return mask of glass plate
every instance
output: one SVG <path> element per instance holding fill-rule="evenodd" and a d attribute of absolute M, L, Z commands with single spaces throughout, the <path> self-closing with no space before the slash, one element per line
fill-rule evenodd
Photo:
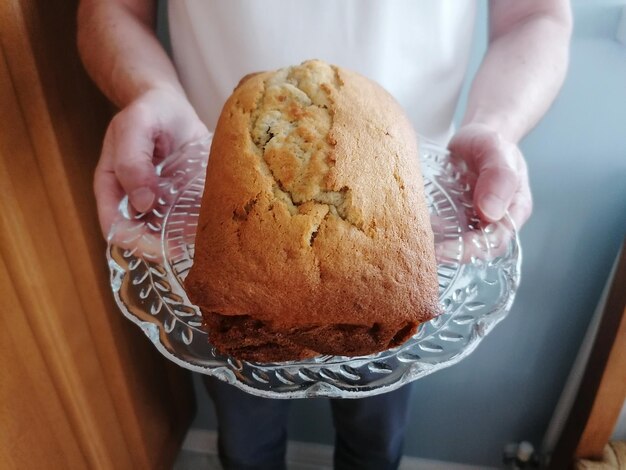
<path fill-rule="evenodd" d="M 144 214 L 135 213 L 126 198 L 120 205 L 120 216 L 111 230 L 107 254 L 114 296 L 124 315 L 139 326 L 163 355 L 182 367 L 219 378 L 255 395 L 274 398 L 331 397 L 357 398 L 387 392 L 433 372 L 455 364 L 472 352 L 480 342 L 509 311 L 519 283 L 521 255 L 515 228 L 509 216 L 496 224 L 483 225 L 472 208 L 472 176 L 457 163 L 453 164 L 447 151 L 431 143 L 422 143 L 420 147 L 425 187 L 434 232 L 438 267 L 440 302 L 444 313 L 419 328 L 415 336 L 399 347 L 369 356 L 355 357 L 322 356 L 299 361 L 265 364 L 242 361 L 220 354 L 208 343 L 207 334 L 201 329 L 202 318 L 198 308 L 191 304 L 181 284 L 193 262 L 195 233 L 211 136 L 204 140 L 186 145 L 158 166 L 160 196 L 154 209 Z"/>

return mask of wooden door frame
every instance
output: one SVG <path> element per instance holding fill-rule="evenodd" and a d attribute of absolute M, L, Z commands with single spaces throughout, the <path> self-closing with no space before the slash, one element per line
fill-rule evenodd
<path fill-rule="evenodd" d="M 603 307 L 600 321 L 575 399 L 560 437 L 551 456 L 550 469 L 559 470 L 571 467 L 577 458 L 593 459 L 601 459 L 604 447 L 610 438 L 626 398 L 626 241 L 624 239 L 606 301 Z"/>
<path fill-rule="evenodd" d="M 75 40 L 77 0 L 1 0 L 0 5 L 0 110 L 3 125 L 0 135 L 0 249 L 2 325 L 20 325 L 2 330 L 0 350 L 10 352 L 15 361 L 4 364 L 0 384 L 0 467 L 5 468 L 170 468 L 196 410 L 190 373 L 166 360 L 135 325 L 125 319 L 113 301 L 105 253 L 106 245 L 99 230 L 92 187 L 93 172 L 99 156 L 103 134 L 114 110 L 86 76 L 79 59 Z M 39 429 L 31 416 L 39 416 L 50 428 Z M 36 444 L 49 452 L 29 451 Z M 30 428 L 35 439 L 25 436 Z M 47 399 L 38 389 L 46 390 Z"/>

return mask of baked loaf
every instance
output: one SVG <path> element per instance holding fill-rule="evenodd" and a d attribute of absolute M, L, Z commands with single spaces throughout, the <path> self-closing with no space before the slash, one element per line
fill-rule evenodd
<path fill-rule="evenodd" d="M 433 240 L 419 166 L 416 136 L 398 103 L 377 84 L 353 72 L 318 61 L 307 61 L 300 65 L 244 77 L 223 108 L 212 143 L 195 244 L 195 261 L 184 284 L 190 300 L 201 308 L 211 343 L 220 351 L 241 359 L 262 362 L 293 360 L 320 354 L 353 356 L 369 354 L 399 345 L 414 334 L 418 325 L 438 314 L 438 287 Z"/>

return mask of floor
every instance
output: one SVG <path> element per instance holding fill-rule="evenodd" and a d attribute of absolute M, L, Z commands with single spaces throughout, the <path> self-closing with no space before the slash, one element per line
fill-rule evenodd
<path fill-rule="evenodd" d="M 184 450 L 182 450 L 177 459 L 172 470 L 193 470 L 197 469 L 210 470 L 221 470 L 222 468 L 217 457 L 213 455 L 209 455 L 205 453 L 200 453 Z"/>
<path fill-rule="evenodd" d="M 212 455 L 205 453 L 200 453 L 187 450 L 182 450 L 177 459 L 172 470 L 221 470 L 222 468 L 216 455 Z M 294 462 L 288 462 L 288 470 L 332 470 L 332 467 L 325 466 L 317 464 L 309 464 Z"/>
<path fill-rule="evenodd" d="M 187 434 L 181 451 L 173 467 L 174 470 L 223 470 L 217 457 L 217 435 L 215 431 L 191 428 Z M 333 446 L 307 442 L 289 441 L 287 447 L 287 453 L 286 457 L 288 470 L 332 470 L 333 452 Z M 400 464 L 399 470 L 497 470 L 487 468 L 483 466 L 478 466 L 416 458 L 408 456 L 404 456 Z"/>

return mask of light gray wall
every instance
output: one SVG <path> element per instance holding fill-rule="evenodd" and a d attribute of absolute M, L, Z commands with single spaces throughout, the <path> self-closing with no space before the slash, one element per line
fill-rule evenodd
<path fill-rule="evenodd" d="M 419 457 L 495 466 L 499 465 L 503 446 L 508 442 L 526 440 L 539 445 L 619 245 L 626 232 L 626 47 L 613 39 L 623 1 L 579 1 L 574 2 L 576 24 L 568 78 L 558 99 L 543 121 L 520 145 L 528 160 L 535 203 L 535 213 L 520 235 L 524 253 L 522 285 L 510 316 L 493 331 L 472 355 L 459 364 L 414 383 L 410 428 L 407 433 L 406 454 Z M 332 444 L 332 424 L 327 400 L 294 401 L 290 420 L 290 439 Z M 199 412 L 193 426 L 214 429 L 216 420 L 210 403 L 199 386 Z M 485 16 L 483 3 L 472 67 L 474 71 L 485 47 Z"/>

